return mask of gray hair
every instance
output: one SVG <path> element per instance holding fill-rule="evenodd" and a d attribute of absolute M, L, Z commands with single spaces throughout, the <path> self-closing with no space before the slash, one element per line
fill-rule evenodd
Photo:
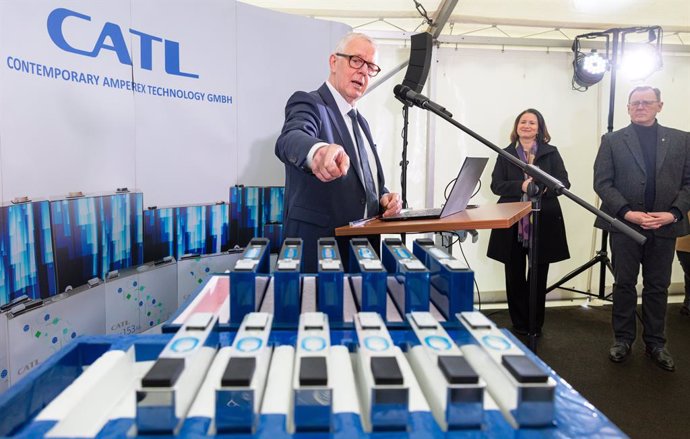
<path fill-rule="evenodd" d="M 365 34 L 361 33 L 354 32 L 350 32 L 341 38 L 337 44 L 335 50 L 336 53 L 342 53 L 350 42 L 357 39 L 361 39 L 366 41 L 373 45 L 375 49 L 377 49 L 377 45 L 373 39 L 369 36 Z"/>
<path fill-rule="evenodd" d="M 641 85 L 634 88 L 633 88 L 629 94 L 628 98 L 628 102 L 630 102 L 630 99 L 633 93 L 640 91 L 644 91 L 651 90 L 655 93 L 656 97 L 659 102 L 661 101 L 661 93 L 660 89 L 647 85 Z"/>

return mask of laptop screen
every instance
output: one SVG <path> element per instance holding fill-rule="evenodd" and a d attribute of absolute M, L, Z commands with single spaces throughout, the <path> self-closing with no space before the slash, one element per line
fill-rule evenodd
<path fill-rule="evenodd" d="M 462 166 L 448 198 L 442 210 L 440 217 L 443 218 L 461 211 L 466 208 L 484 169 L 488 161 L 487 157 L 467 157 Z"/>

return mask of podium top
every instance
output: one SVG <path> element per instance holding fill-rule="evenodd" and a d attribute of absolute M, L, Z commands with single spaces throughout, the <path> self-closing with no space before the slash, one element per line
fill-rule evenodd
<path fill-rule="evenodd" d="M 531 212 L 531 202 L 516 202 L 485 205 L 465 210 L 441 219 L 391 221 L 385 222 L 378 219 L 369 222 L 361 226 L 343 226 L 335 229 L 336 236 L 345 236 L 379 234 L 418 233 L 475 229 L 487 229 L 506 228 L 510 227 L 520 219 Z"/>

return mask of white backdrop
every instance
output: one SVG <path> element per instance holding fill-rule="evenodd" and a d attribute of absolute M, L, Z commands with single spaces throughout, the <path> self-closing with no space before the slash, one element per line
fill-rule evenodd
<path fill-rule="evenodd" d="M 501 148 L 507 146 L 514 118 L 523 109 L 534 107 L 543 113 L 554 144 L 563 156 L 572 186 L 570 191 L 595 205 L 596 199 L 592 186 L 592 168 L 601 136 L 606 130 L 609 104 L 609 74 L 597 85 L 583 93 L 571 90 L 572 66 L 572 52 L 531 49 L 453 48 L 442 47 L 435 52 L 436 96 L 432 98 L 453 113 L 455 119 Z M 441 119 L 431 119 L 436 125 L 436 149 L 434 173 L 434 200 L 428 204 L 440 205 L 446 184 L 456 176 L 460 165 L 467 155 L 490 157 L 490 161 L 482 177 L 482 189 L 472 202 L 482 204 L 495 202 L 497 198 L 490 190 L 491 172 L 495 162 L 495 154 L 491 150 Z M 400 173 L 402 116 L 400 103 L 393 98 L 392 87 L 403 80 L 404 70 L 365 97 L 359 104 L 374 129 L 384 165 L 389 189 L 400 191 Z M 665 54 L 663 69 L 649 78 L 647 83 L 661 88 L 664 108 L 659 117 L 660 124 L 684 130 L 690 130 L 690 57 Z M 554 282 L 589 260 L 600 244 L 600 236 L 594 237 L 594 216 L 571 201 L 561 197 L 571 256 L 569 260 L 550 266 L 549 283 Z M 427 114 L 418 108 L 410 111 L 409 143 L 408 200 L 412 207 L 424 207 L 427 176 L 425 139 Z M 481 292 L 504 291 L 503 265 L 485 257 L 489 231 L 481 231 L 478 244 L 463 244 L 463 249 L 476 275 Z M 622 128 L 629 123 L 625 105 L 629 91 L 635 84 L 618 74 L 614 129 Z M 410 49 L 383 45 L 381 63 L 383 69 L 390 69 L 406 59 Z M 588 287 L 588 275 L 582 274 L 564 285 L 582 290 Z M 676 263 L 672 282 L 682 282 L 682 269 Z M 598 270 L 591 282 L 593 290 L 598 290 Z M 483 299 L 502 299 L 502 295 L 484 295 Z M 457 245 L 453 253 L 461 258 Z M 548 297 L 558 297 L 555 291 Z M 608 275 L 609 285 L 613 276 Z"/>
<path fill-rule="evenodd" d="M 275 142 L 280 132 L 284 119 L 284 106 L 291 94 L 298 90 L 312 91 L 319 87 L 328 77 L 328 57 L 338 40 L 350 29 L 342 24 L 279 13 L 254 7 L 237 2 L 239 20 L 237 25 L 238 57 L 238 137 L 237 160 L 239 171 L 237 182 L 247 185 L 284 185 L 283 165 L 274 155 Z"/>

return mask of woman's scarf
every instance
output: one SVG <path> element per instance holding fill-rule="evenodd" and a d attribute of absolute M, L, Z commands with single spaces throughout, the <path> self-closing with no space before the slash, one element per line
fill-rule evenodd
<path fill-rule="evenodd" d="M 518 224 L 518 241 L 522 243 L 525 248 L 529 246 L 532 218 L 532 212 L 519 220 Z M 534 141 L 528 151 L 525 151 L 518 140 L 516 148 L 519 157 L 524 163 L 533 164 L 535 158 L 537 153 L 538 145 Z M 531 201 L 527 193 L 523 193 L 520 201 Z M 526 180 L 531 177 L 524 173 L 524 179 Z"/>

